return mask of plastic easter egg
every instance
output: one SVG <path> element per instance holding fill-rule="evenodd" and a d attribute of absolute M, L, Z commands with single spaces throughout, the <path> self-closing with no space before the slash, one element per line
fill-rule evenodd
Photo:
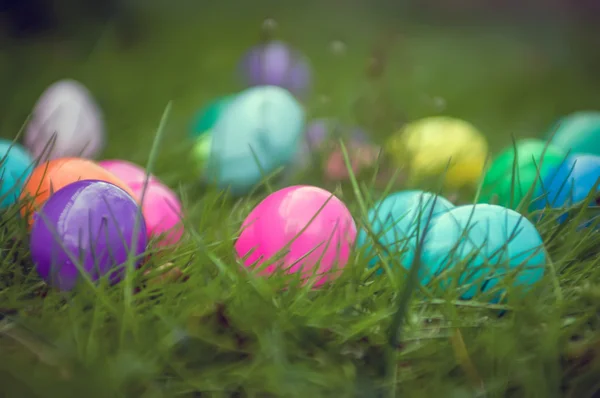
<path fill-rule="evenodd" d="M 29 153 L 20 145 L 11 141 L 0 139 L 0 209 L 4 209 L 16 203 L 21 193 L 24 184 L 34 167 L 34 161 Z"/>
<path fill-rule="evenodd" d="M 62 80 L 52 85 L 44 92 L 35 105 L 31 119 L 26 128 L 24 135 L 25 145 L 36 159 L 45 160 L 68 157 L 96 158 L 105 146 L 105 137 L 103 116 L 99 107 L 87 89 L 81 84 L 73 80 Z"/>
<path fill-rule="evenodd" d="M 204 178 L 206 165 L 210 157 L 212 145 L 212 132 L 207 132 L 196 139 L 191 151 L 190 156 L 193 163 L 202 180 Z"/>
<path fill-rule="evenodd" d="M 142 210 L 145 221 L 147 227 L 148 239 L 160 237 L 158 244 L 160 246 L 168 246 L 178 243 L 183 233 L 182 216 L 182 206 L 176 194 L 168 187 L 156 179 L 147 185 L 145 193 L 143 193 L 144 185 L 144 181 L 131 184 L 132 190 L 137 203 L 142 205 Z"/>
<path fill-rule="evenodd" d="M 68 185 L 79 180 L 96 180 L 105 181 L 113 184 L 124 190 L 133 197 L 133 192 L 128 185 L 113 174 L 90 160 L 79 158 L 63 158 L 53 160 L 40 164 L 33 170 L 22 191 L 21 198 L 26 204 L 21 210 L 21 214 L 29 219 L 29 225 L 33 222 L 32 217 L 34 212 L 36 211 L 47 201 L 51 194 Z"/>
<path fill-rule="evenodd" d="M 144 188 L 146 173 L 144 169 L 132 163 L 121 160 L 107 160 L 98 163 L 103 167 L 125 182 L 132 192 L 137 203 L 142 205 L 142 210 L 146 224 L 149 239 L 160 236 L 159 245 L 164 246 L 175 244 L 179 241 L 183 233 L 181 218 L 182 206 L 177 196 L 173 191 L 154 176 L 150 177 L 144 194 Z"/>
<path fill-rule="evenodd" d="M 199 111 L 195 118 L 190 131 L 190 137 L 195 138 L 208 132 L 213 127 L 225 108 L 232 100 L 235 97 L 231 95 L 227 96 L 221 97 L 211 102 Z"/>
<path fill-rule="evenodd" d="M 600 176 L 600 156 L 590 155 L 576 155 L 568 157 L 561 165 L 550 171 L 538 189 L 536 199 L 531 206 L 539 210 L 546 207 L 555 208 L 566 208 L 585 201 L 589 195 L 593 193 L 594 189 L 598 192 L 599 188 L 594 186 L 598 183 Z M 589 206 L 598 206 L 596 200 L 592 199 Z M 565 220 L 564 216 L 561 220 Z"/>
<path fill-rule="evenodd" d="M 436 217 L 454 208 L 453 204 L 443 197 L 427 192 L 416 190 L 395 192 L 377 203 L 368 211 L 368 216 L 370 232 L 364 229 L 360 231 L 357 240 L 358 247 L 366 247 L 366 253 L 370 256 L 369 266 L 374 266 L 380 261 L 372 247 L 374 240 L 392 255 L 397 254 L 403 256 L 400 262 L 407 268 L 411 266 L 418 239 L 422 237 L 426 230 L 427 225 L 431 226 Z"/>
<path fill-rule="evenodd" d="M 471 299 L 479 293 L 488 292 L 499 284 L 511 282 L 511 285 L 526 288 L 543 278 L 547 258 L 542 239 L 534 225 L 517 212 L 497 205 L 478 204 L 457 207 L 441 215 L 435 219 L 425 239 L 421 260 L 422 265 L 427 273 L 426 282 L 433 276 L 438 276 L 448 283 L 455 271 L 454 267 L 462 261 L 468 263 L 458 278 L 457 284 L 465 291 L 461 294 L 461 299 Z M 491 301 L 496 302 L 500 300 L 502 291 L 492 296 Z"/>
<path fill-rule="evenodd" d="M 124 160 L 110 159 L 112 160 L 105 160 L 98 162 L 98 165 L 113 174 L 130 187 L 134 184 L 144 183 L 146 179 L 146 170 L 140 166 Z M 148 178 L 150 182 L 158 181 L 156 177 L 152 175 Z"/>
<path fill-rule="evenodd" d="M 250 87 L 257 86 L 278 86 L 284 88 L 297 96 L 305 96 L 309 92 L 311 84 L 311 74 L 310 67 L 306 58 L 301 53 L 280 41 L 272 41 L 272 42 L 261 44 L 250 49 L 243 57 L 240 64 L 240 70 L 242 78 L 246 85 Z"/>
<path fill-rule="evenodd" d="M 497 204 L 514 209 L 529 195 L 531 200 L 535 199 L 535 194 L 543 179 L 549 171 L 561 164 L 566 159 L 566 154 L 558 148 L 549 145 L 544 141 L 536 139 L 526 139 L 520 141 L 501 152 L 492 163 L 485 174 L 479 199 L 480 203 L 489 203 L 495 195 L 498 200 Z"/>
<path fill-rule="evenodd" d="M 265 262 L 273 261 L 273 257 L 287 249 L 287 254 L 278 262 L 268 265 L 261 270 L 263 275 L 271 274 L 280 268 L 290 273 L 301 273 L 301 277 L 305 280 L 314 274 L 318 276 L 314 286 L 319 286 L 339 275 L 339 271 L 346 265 L 356 236 L 356 227 L 350 212 L 340 200 L 327 191 L 313 186 L 293 186 L 276 191 L 268 196 L 254 208 L 243 223 L 241 235 L 235 244 L 237 255 L 242 259 L 246 267 L 259 266 Z"/>
<path fill-rule="evenodd" d="M 97 281 L 101 276 L 108 275 L 112 283 L 119 281 L 124 273 L 129 254 L 139 257 L 146 249 L 146 229 L 144 221 L 134 200 L 126 191 L 106 181 L 82 180 L 68 185 L 58 190 L 44 204 L 41 210 L 37 213 L 31 230 L 30 243 L 31 257 L 40 276 L 50 285 L 62 290 L 71 290 L 82 277 L 82 271 L 93 281 Z M 135 259 L 137 265 L 141 259 Z"/>
<path fill-rule="evenodd" d="M 408 124 L 401 130 L 390 138 L 386 145 L 386 149 L 390 156 L 398 166 L 408 165 L 411 181 L 426 180 L 443 176 L 445 187 L 452 189 L 459 189 L 473 186 L 478 183 L 479 179 L 483 172 L 488 151 L 488 146 L 485 137 L 471 124 L 463 120 L 442 116 L 423 118 Z"/>
<path fill-rule="evenodd" d="M 547 136 L 553 145 L 573 155 L 578 154 L 587 154 L 600 155 L 600 112 L 596 111 L 592 111 L 582 112 L 584 111 L 571 114 L 561 119 L 548 131 Z"/>
<path fill-rule="evenodd" d="M 246 193 L 267 175 L 280 167 L 288 165 L 294 157 L 304 129 L 304 110 L 292 95 L 284 89 L 274 86 L 251 88 L 239 94 L 226 109 L 212 131 L 211 153 L 206 169 L 207 181 L 215 184 L 221 189 L 229 189 L 235 195 Z"/>
<path fill-rule="evenodd" d="M 346 147 L 349 164 L 346 163 L 343 151 L 340 145 L 336 145 L 325 161 L 324 172 L 326 179 L 333 181 L 344 181 L 350 179 L 350 169 L 354 176 L 358 175 L 364 170 L 375 166 L 379 157 L 381 150 L 378 146 L 369 143 L 349 142 Z"/>

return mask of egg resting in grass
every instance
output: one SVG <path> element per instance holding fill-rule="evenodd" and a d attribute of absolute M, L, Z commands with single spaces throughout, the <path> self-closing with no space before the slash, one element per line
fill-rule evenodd
<path fill-rule="evenodd" d="M 404 267 L 408 268 L 412 265 L 418 240 L 424 236 L 427 225 L 431 226 L 436 217 L 454 208 L 453 204 L 445 198 L 431 193 L 418 190 L 409 190 L 393 193 L 376 203 L 368 212 L 368 216 L 370 232 L 365 229 L 360 230 L 357 240 L 357 246 L 364 248 L 369 258 L 369 268 L 379 264 L 378 250 L 373 247 L 376 242 L 387 250 L 392 256 L 397 255 L 403 257 L 399 261 Z"/>
<path fill-rule="evenodd" d="M 133 192 L 126 183 L 113 174 L 92 161 L 80 158 L 61 158 L 42 163 L 35 168 L 26 182 L 24 186 L 20 198 L 26 203 L 21 210 L 22 217 L 27 217 L 30 226 L 33 222 L 33 214 L 47 201 L 51 194 L 68 185 L 79 180 L 96 180 L 105 181 L 115 185 L 124 190 L 133 197 Z"/>
<path fill-rule="evenodd" d="M 181 217 L 182 207 L 177 195 L 167 186 L 154 176 L 150 176 L 142 202 L 142 195 L 147 172 L 141 167 L 123 160 L 106 160 L 99 162 L 99 165 L 111 172 L 127 184 L 132 191 L 136 202 L 141 205 L 148 232 L 148 239 L 160 236 L 159 245 L 164 246 L 175 244 L 179 241 L 183 233 Z"/>
<path fill-rule="evenodd" d="M 427 276 L 421 280 L 426 284 L 434 276 L 439 276 L 442 280 L 441 288 L 450 288 L 450 281 L 458 276 L 457 283 L 462 292 L 460 296 L 463 300 L 474 298 L 477 294 L 489 292 L 500 284 L 524 287 L 525 290 L 543 277 L 547 258 L 542 239 L 536 228 L 531 222 L 515 211 L 497 205 L 477 204 L 456 207 L 441 215 L 435 219 L 424 241 L 421 263 Z M 499 289 L 497 293 L 491 295 L 490 302 L 498 302 L 505 290 Z M 464 269 L 456 268 L 461 262 L 467 262 Z"/>
<path fill-rule="evenodd" d="M 484 170 L 488 149 L 487 141 L 483 135 L 471 124 L 463 120 L 442 116 L 423 118 L 407 124 L 402 130 L 391 136 L 386 145 L 386 150 L 398 167 L 408 165 L 411 182 L 444 177 L 444 184 L 446 188 L 456 190 L 476 185 Z"/>
<path fill-rule="evenodd" d="M 190 159 L 201 180 L 205 180 L 206 166 L 208 161 L 210 157 L 212 145 L 212 132 L 206 132 L 206 133 L 196 138 L 190 153 Z"/>
<path fill-rule="evenodd" d="M 334 279 L 346 264 L 356 237 L 356 228 L 353 218 L 344 204 L 329 192 L 320 188 L 311 186 L 292 186 L 277 191 L 269 195 L 252 210 L 243 223 L 241 233 L 235 244 L 236 254 L 243 259 L 245 267 L 260 266 L 287 248 L 289 252 L 278 262 L 267 265 L 260 272 L 264 275 L 270 275 L 280 268 L 290 273 L 301 273 L 301 278 L 305 280 L 317 274 L 316 287 Z"/>
<path fill-rule="evenodd" d="M 574 155 L 569 157 L 557 167 L 549 171 L 536 193 L 536 199 L 532 204 L 533 209 L 537 210 L 541 210 L 547 207 L 558 209 L 562 208 L 566 210 L 570 207 L 583 202 L 591 195 L 589 206 L 598 206 L 598 201 L 596 192 L 600 190 L 598 186 L 600 179 L 600 156 L 590 155 Z M 558 218 L 558 222 L 563 222 L 567 219 L 568 215 L 564 214 Z M 591 219 L 586 221 L 586 226 L 593 222 Z"/>
<path fill-rule="evenodd" d="M 300 142 L 297 147 L 296 153 L 290 165 L 284 172 L 284 181 L 289 181 L 290 178 L 300 170 L 308 168 L 316 159 L 315 155 L 320 154 L 329 155 L 325 152 L 331 151 L 339 138 L 346 136 L 356 137 L 358 142 L 362 142 L 367 140 L 363 131 L 357 128 L 351 130 L 346 126 L 341 125 L 337 120 L 329 118 L 322 118 L 313 120 L 307 124 Z M 338 166 L 339 161 L 333 165 Z"/>
<path fill-rule="evenodd" d="M 286 44 L 280 41 L 271 41 L 271 42 L 260 44 L 252 48 L 244 54 L 239 67 L 243 82 L 249 87 L 260 86 L 278 86 L 286 89 L 296 96 L 303 97 L 307 95 L 311 87 L 311 72 L 307 58 L 298 51 Z"/>
<path fill-rule="evenodd" d="M 66 157 L 96 158 L 103 149 L 105 144 L 105 136 L 103 116 L 99 107 L 88 90 L 79 82 L 72 80 L 61 80 L 50 86 L 41 96 L 34 107 L 31 120 L 26 127 L 24 134 L 24 143 L 35 159 L 44 160 L 49 160 Z"/>
<path fill-rule="evenodd" d="M 11 141 L 0 139 L 0 209 L 4 209 L 16 203 L 21 193 L 24 184 L 34 168 L 34 161 L 30 154 L 20 145 Z"/>
<path fill-rule="evenodd" d="M 82 180 L 67 185 L 55 192 L 44 204 L 40 212 L 36 214 L 30 237 L 30 249 L 32 260 L 41 278 L 49 284 L 61 290 L 72 290 L 81 278 L 81 268 L 93 282 L 107 274 L 112 283 L 118 282 L 123 276 L 130 251 L 131 251 L 136 265 L 142 260 L 135 257 L 144 253 L 147 244 L 145 224 L 135 200 L 124 190 L 108 182 L 92 180 Z"/>
<path fill-rule="evenodd" d="M 215 183 L 219 189 L 228 189 L 235 195 L 245 194 L 255 186 L 266 176 L 280 167 L 289 165 L 296 153 L 304 127 L 304 110 L 295 98 L 285 89 L 274 86 L 248 88 L 236 97 L 226 109 L 212 131 L 211 153 L 206 168 L 206 176 L 209 183 Z"/>
<path fill-rule="evenodd" d="M 572 155 L 579 154 L 585 154 L 600 155 L 600 111 L 582 111 L 573 113 L 562 118 L 548 131 L 547 136 L 552 145 Z"/>
<path fill-rule="evenodd" d="M 130 188 L 134 184 L 143 183 L 146 178 L 146 171 L 143 167 L 128 161 L 116 159 L 112 159 L 108 160 L 103 160 L 97 163 L 100 166 L 110 172 L 127 184 Z M 151 175 L 148 178 L 149 182 L 155 182 L 159 180 L 155 176 Z"/>
<path fill-rule="evenodd" d="M 498 200 L 497 204 L 514 209 L 529 195 L 530 202 L 526 207 L 535 199 L 535 195 L 547 173 L 565 161 L 566 153 L 542 140 L 536 139 L 525 139 L 516 142 L 516 145 L 508 147 L 497 156 L 486 171 L 479 198 L 479 203 L 489 203 L 496 196 Z"/>
<path fill-rule="evenodd" d="M 221 97 L 212 101 L 198 111 L 195 117 L 190 130 L 190 136 L 194 139 L 210 131 L 216 123 L 226 107 L 230 104 L 234 97 L 232 94 L 228 96 Z"/>

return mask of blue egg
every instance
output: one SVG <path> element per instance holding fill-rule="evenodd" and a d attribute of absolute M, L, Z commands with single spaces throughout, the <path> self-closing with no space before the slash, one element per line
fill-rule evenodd
<path fill-rule="evenodd" d="M 418 190 L 410 190 L 393 193 L 375 204 L 368 214 L 369 224 L 373 235 L 363 229 L 358 233 L 357 242 L 359 247 L 365 247 L 365 254 L 372 256 L 369 260 L 369 267 L 375 266 L 379 260 L 372 248 L 373 243 L 370 239 L 376 239 L 379 244 L 384 247 L 391 253 L 402 253 L 401 263 L 407 268 L 411 266 L 418 237 L 422 236 L 428 221 L 430 226 L 434 218 L 455 207 L 448 200 L 434 194 Z M 384 271 L 379 269 L 379 273 Z"/>
<path fill-rule="evenodd" d="M 542 182 L 536 193 L 532 206 L 533 210 L 541 210 L 547 207 L 556 209 L 567 208 L 585 201 L 589 195 L 594 195 L 594 191 L 598 192 L 600 188 L 596 186 L 600 178 L 600 156 L 590 155 L 575 155 L 569 157 L 559 166 L 549 172 Z M 556 219 L 560 223 L 565 222 L 569 214 L 565 213 Z M 597 198 L 590 198 L 589 207 L 598 206 Z M 589 226 L 593 222 L 591 215 L 581 227 Z"/>
<path fill-rule="evenodd" d="M 21 193 L 24 184 L 34 167 L 34 161 L 30 154 L 20 145 L 8 140 L 0 139 L 0 179 L 1 183 L 0 190 L 0 208 L 4 209 L 16 203 Z"/>
<path fill-rule="evenodd" d="M 471 286 L 461 294 L 461 299 L 471 299 L 479 293 L 487 292 L 501 283 L 506 283 L 510 277 L 514 286 L 528 287 L 543 278 L 547 258 L 542 239 L 535 226 L 520 214 L 512 210 L 496 205 L 478 204 L 457 207 L 436 218 L 425 240 L 421 259 L 423 266 L 429 274 L 424 282 L 428 282 L 434 276 L 439 276 L 444 282 L 440 285 L 448 287 L 457 263 L 467 262 L 458 279 L 458 286 Z M 501 290 L 491 298 L 491 302 L 498 302 L 503 294 Z"/>
<path fill-rule="evenodd" d="M 221 189 L 229 189 L 232 193 L 237 195 L 246 193 L 266 176 L 277 169 L 290 163 L 296 154 L 304 129 L 305 113 L 300 103 L 285 89 L 275 86 L 262 86 L 247 89 L 234 98 L 224 110 L 212 130 L 212 145 L 206 171 L 207 179 Z"/>
<path fill-rule="evenodd" d="M 596 111 L 581 111 L 569 115 L 560 119 L 548 133 L 548 138 L 551 139 L 551 144 L 567 152 L 568 150 L 572 154 L 587 154 L 600 155 L 600 112 Z"/>

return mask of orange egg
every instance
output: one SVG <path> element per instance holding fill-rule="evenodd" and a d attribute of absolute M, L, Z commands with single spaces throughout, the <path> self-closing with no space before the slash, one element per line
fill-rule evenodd
<path fill-rule="evenodd" d="M 110 172 L 106 170 L 92 161 L 81 158 L 61 158 L 42 163 L 33 170 L 22 191 L 21 198 L 25 204 L 21 210 L 22 217 L 28 217 L 28 224 L 31 226 L 33 222 L 33 215 L 34 211 L 39 210 L 52 193 L 74 182 L 81 180 L 99 180 L 111 183 L 121 188 L 134 197 L 132 190 L 120 179 Z"/>

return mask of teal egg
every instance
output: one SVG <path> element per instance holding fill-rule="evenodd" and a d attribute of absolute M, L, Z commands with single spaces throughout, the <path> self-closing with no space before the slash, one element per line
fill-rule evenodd
<path fill-rule="evenodd" d="M 429 274 L 429 278 L 439 276 L 442 281 L 441 286 L 449 286 L 449 282 L 455 275 L 455 264 L 466 263 L 465 267 L 458 276 L 458 287 L 462 289 L 460 297 L 464 299 L 470 299 L 481 293 L 488 292 L 501 283 L 509 282 L 513 286 L 528 287 L 539 281 L 543 277 L 547 259 L 542 239 L 535 226 L 520 214 L 512 210 L 497 205 L 478 204 L 457 207 L 436 218 L 425 240 L 421 260 L 422 265 Z M 490 298 L 492 302 L 498 302 L 504 290 L 500 290 Z"/>
<path fill-rule="evenodd" d="M 219 189 L 229 189 L 232 194 L 239 195 L 247 192 L 260 182 L 263 178 L 276 170 L 289 164 L 297 153 L 301 140 L 305 122 L 305 112 L 301 105 L 289 91 L 277 86 L 262 86 L 250 88 L 240 93 L 226 108 L 211 131 L 212 137 L 211 152 L 206 167 L 207 182 L 215 184 Z"/>
<path fill-rule="evenodd" d="M 570 151 L 570 154 L 585 154 L 600 155 L 600 112 L 596 111 L 582 111 L 571 114 L 560 119 L 548 133 L 547 136 L 553 146 L 561 149 L 565 152 Z"/>
<path fill-rule="evenodd" d="M 21 193 L 24 184 L 34 167 L 34 160 L 25 148 L 18 144 L 8 140 L 0 139 L 0 170 L 1 174 L 0 197 L 0 208 L 4 209 L 16 203 Z"/>
<path fill-rule="evenodd" d="M 232 94 L 228 96 L 220 97 L 213 101 L 212 101 L 200 110 L 196 115 L 192 124 L 190 132 L 190 137 L 195 138 L 209 131 L 213 127 L 224 110 L 231 102 L 234 97 Z"/>
<path fill-rule="evenodd" d="M 365 249 L 365 254 L 369 257 L 368 262 L 370 268 L 376 265 L 380 262 L 376 251 L 372 249 L 374 239 L 392 254 L 402 255 L 400 262 L 406 269 L 411 266 L 417 242 L 417 236 L 422 237 L 428 222 L 430 226 L 435 218 L 455 207 L 452 203 L 446 199 L 434 194 L 417 190 L 409 190 L 394 193 L 379 201 L 369 210 L 368 215 L 369 225 L 372 233 L 370 236 L 365 229 L 360 230 L 357 239 L 357 246 Z M 384 272 L 380 268 L 379 273 Z"/>

